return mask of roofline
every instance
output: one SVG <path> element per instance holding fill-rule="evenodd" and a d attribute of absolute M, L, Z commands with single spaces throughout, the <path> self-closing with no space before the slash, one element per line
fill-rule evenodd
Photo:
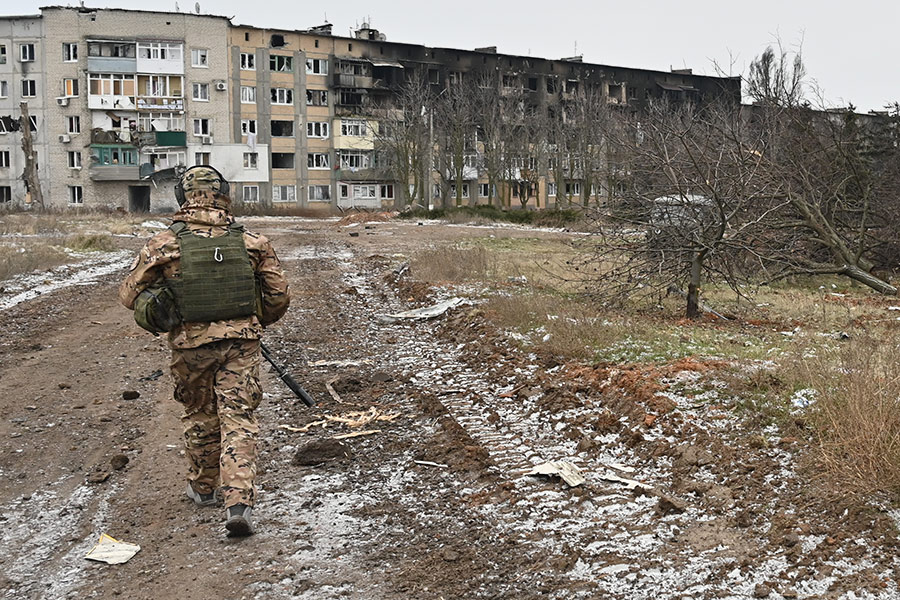
<path fill-rule="evenodd" d="M 34 14 L 32 15 L 0 15 L 0 19 L 4 20 L 25 19 L 39 19 L 43 16 L 39 14 Z"/>
<path fill-rule="evenodd" d="M 602 64 L 598 63 L 567 61 L 563 59 L 557 59 L 509 54 L 496 52 L 485 52 L 477 50 L 468 49 L 428 46 L 421 44 L 388 40 L 383 41 L 362 39 L 348 36 L 320 34 L 310 30 L 273 28 L 242 24 L 232 24 L 232 28 L 242 28 L 254 30 L 296 34 L 302 34 L 350 41 L 374 43 L 383 43 L 398 46 L 403 46 L 450 52 L 460 52 L 504 58 L 511 58 L 525 60 L 533 60 L 615 70 L 622 69 L 665 75 L 679 75 L 683 77 L 689 77 L 722 81 L 739 80 L 741 76 L 724 76 L 678 73 L 662 70 L 631 66 Z"/>
<path fill-rule="evenodd" d="M 186 12 L 160 11 L 137 9 L 132 9 L 109 7 L 98 8 L 85 6 L 76 7 L 56 5 L 41 6 L 39 10 L 67 10 L 86 13 L 102 11 L 152 14 L 171 15 L 224 19 L 230 23 L 233 17 L 229 17 L 221 15 L 205 14 L 201 14 Z"/>

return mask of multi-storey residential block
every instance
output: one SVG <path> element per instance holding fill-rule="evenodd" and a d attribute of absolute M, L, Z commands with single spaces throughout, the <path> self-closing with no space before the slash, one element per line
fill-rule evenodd
<path fill-rule="evenodd" d="M 10 203 L 16 198 L 20 204 L 29 204 L 31 200 L 22 177 L 25 162 L 22 147 L 22 138 L 20 125 L 21 103 L 25 101 L 31 119 L 33 144 L 37 154 L 38 175 L 43 189 L 48 186 L 50 175 L 48 160 L 48 137 L 44 111 L 46 100 L 45 54 L 43 40 L 43 23 L 40 15 L 0 17 L 0 205 Z"/>
<path fill-rule="evenodd" d="M 36 123 L 35 138 L 45 202 L 55 207 L 97 206 L 156 211 L 174 208 L 172 185 L 179 170 L 197 164 L 213 164 L 232 184 L 234 201 L 265 207 L 376 208 L 404 201 L 411 181 L 401 181 L 378 150 L 389 120 L 396 114 L 396 101 L 405 84 L 419 78 L 435 96 L 487 75 L 494 77 L 499 95 L 515 93 L 525 114 L 550 114 L 589 88 L 597 101 L 639 112 L 652 98 L 701 102 L 724 95 L 739 103 L 740 85 L 737 79 L 693 75 L 690 71 L 661 72 L 584 63 L 579 58 L 556 60 L 504 55 L 489 47 L 470 51 L 390 42 L 366 24 L 351 37 L 332 36 L 330 25 L 303 30 L 274 30 L 231 24 L 228 18 L 210 15 L 91 8 L 46 7 L 41 16 L 0 18 L 0 202 L 25 203 L 19 132 L 3 134 L 3 124 L 16 122 L 19 101 L 25 98 Z M 467 203 L 483 202 L 503 191 L 509 204 L 543 208 L 556 205 L 557 195 L 589 201 L 610 192 L 581 177 L 576 159 L 559 156 L 539 161 L 527 156 L 508 157 L 516 174 L 539 174 L 532 184 L 491 183 L 483 167 L 484 146 L 475 138 L 460 158 L 435 160 L 422 179 L 426 204 L 451 195 Z M 551 170 L 564 164 L 569 178 L 550 177 Z M 446 173 L 459 159 L 463 164 L 451 182 Z"/>

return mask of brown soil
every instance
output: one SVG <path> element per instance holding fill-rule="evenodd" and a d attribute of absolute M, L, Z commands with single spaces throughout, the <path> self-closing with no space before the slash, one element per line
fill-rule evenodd
<path fill-rule="evenodd" d="M 712 379 L 729 364 L 690 358 L 667 365 L 560 365 L 558 359 L 518 347 L 474 306 L 462 306 L 433 321 L 383 325 L 375 317 L 446 298 L 453 293 L 390 274 L 424 242 L 482 235 L 563 235 L 506 228 L 478 229 L 388 221 L 354 239 L 328 220 L 248 219 L 248 227 L 270 236 L 284 260 L 295 300 L 287 317 L 266 332 L 269 348 L 320 403 L 309 410 L 268 371 L 264 376 L 257 535 L 239 541 L 224 537 L 222 508 L 198 508 L 185 497 L 178 408 L 172 399 L 166 344 L 140 330 L 114 298 L 123 271 L 90 284 L 69 287 L 0 312 L 0 386 L 0 438 L 1 598 L 236 598 L 383 599 L 456 598 L 747 598 L 766 585 L 777 599 L 798 591 L 801 597 L 897 598 L 894 520 L 874 502 L 838 497 L 802 465 L 807 442 L 749 428 L 722 407 L 735 403 L 728 393 L 696 407 L 677 398 L 693 394 L 672 378 L 681 372 Z M 142 548 L 129 562 L 115 567 L 83 559 L 102 532 Z M 533 463 L 568 458 L 581 468 L 587 483 L 571 489 L 557 478 L 526 476 Z M 647 484 L 631 491 L 608 473 Z M 348 424 L 363 413 L 372 419 L 359 427 Z M 143 240 L 126 242 L 135 252 Z"/>

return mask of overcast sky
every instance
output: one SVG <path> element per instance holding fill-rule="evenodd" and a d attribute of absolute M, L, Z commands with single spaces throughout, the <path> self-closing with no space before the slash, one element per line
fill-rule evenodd
<path fill-rule="evenodd" d="M 468 49 L 495 44 L 501 53 L 554 58 L 583 54 L 586 62 L 661 70 L 689 67 L 699 74 L 715 74 L 714 61 L 730 74 L 745 74 L 751 60 L 780 38 L 787 50 L 801 49 L 809 74 L 832 105 L 854 104 L 861 112 L 881 108 L 888 102 L 900 101 L 900 83 L 895 62 L 900 56 L 900 3 L 895 0 L 856 0 L 852 2 L 831 0 L 759 0 L 740 2 L 724 0 L 577 0 L 499 2 L 468 0 L 374 2 L 361 0 L 342 0 L 338 2 L 218 0 L 200 0 L 201 12 L 232 16 L 235 24 L 300 29 L 330 21 L 336 34 L 348 35 L 353 27 L 367 19 L 391 41 Z M 102 3 L 86 1 L 86 6 L 175 10 L 176 0 L 145 1 L 125 0 Z M 15 4 L 4 2 L 0 12 L 36 12 L 44 2 L 25 0 Z M 194 11 L 194 0 L 178 0 L 181 11 Z"/>

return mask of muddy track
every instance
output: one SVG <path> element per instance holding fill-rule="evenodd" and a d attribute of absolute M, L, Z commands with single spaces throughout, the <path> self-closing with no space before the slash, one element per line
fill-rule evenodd
<path fill-rule="evenodd" d="M 522 349 L 477 312 L 479 291 L 435 286 L 428 293 L 431 302 L 463 294 L 473 300 L 432 321 L 383 323 L 376 316 L 422 306 L 393 275 L 393 268 L 425 243 L 484 234 L 478 230 L 398 223 L 341 228 L 324 221 L 258 219 L 249 224 L 272 238 L 290 278 L 294 300 L 287 317 L 267 331 L 267 344 L 321 404 L 310 411 L 266 372 L 261 419 L 259 534 L 244 541 L 227 540 L 222 534 L 220 509 L 197 509 L 184 497 L 177 407 L 171 399 L 165 344 L 139 331 L 112 297 L 120 273 L 99 276 L 95 282 L 46 294 L 0 313 L 7 334 L 0 359 L 0 383 L 15 391 L 1 398 L 0 434 L 9 442 L 0 449 L 0 544 L 0 598 L 165 598 L 186 593 L 225 598 L 394 599 L 407 598 L 751 598 L 768 589 L 772 596 L 897 598 L 891 518 L 876 510 L 854 514 L 819 499 L 795 468 L 801 449 L 789 443 L 753 448 L 738 422 L 721 417 L 728 390 L 702 405 L 685 391 L 700 377 L 675 367 L 666 380 L 672 409 L 647 426 L 645 414 L 659 411 L 616 383 L 618 375 L 596 367 L 571 368 Z M 129 563 L 112 568 L 82 559 L 101 531 L 143 547 Z M 535 463 L 568 458 L 588 477 L 584 485 L 572 489 L 559 480 L 525 475 Z M 376 432 L 342 440 L 343 451 L 313 461 L 306 445 L 364 429 Z M 369 411 L 391 418 L 355 428 L 325 418 Z M 635 491 L 609 475 L 640 480 L 648 489 Z M 121 471 L 108 466 L 117 453 L 130 459 Z M 110 472 L 102 483 L 85 483 L 96 472 Z M 536 235 L 498 228 L 494 235 Z M 139 391 L 139 399 L 123 400 L 123 390 Z"/>

